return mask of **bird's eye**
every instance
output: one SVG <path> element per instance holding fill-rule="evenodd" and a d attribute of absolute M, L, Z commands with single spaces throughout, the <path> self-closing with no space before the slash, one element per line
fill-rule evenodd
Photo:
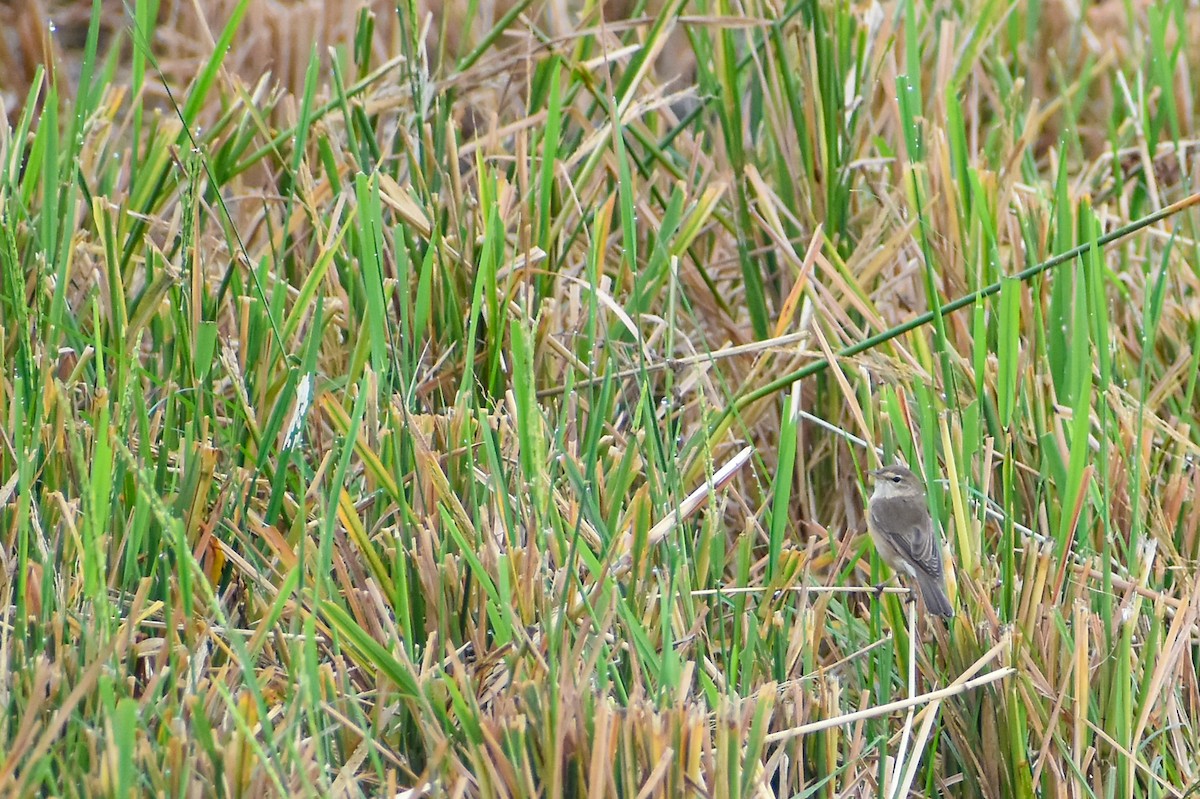
<path fill-rule="evenodd" d="M 893 483 L 899 483 L 901 480 L 899 476 L 893 476 L 891 479 Z"/>

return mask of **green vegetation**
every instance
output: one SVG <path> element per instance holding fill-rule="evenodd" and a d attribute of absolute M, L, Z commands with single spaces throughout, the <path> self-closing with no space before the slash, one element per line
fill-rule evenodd
<path fill-rule="evenodd" d="M 431 21 L 411 1 L 373 14 L 330 0 L 317 17 L 348 20 L 347 35 L 310 50 L 312 4 L 211 3 L 206 27 L 181 4 L 95 2 L 79 48 L 55 44 L 0 128 L 0 654 L 0 796 L 361 796 L 728 797 L 995 796 L 1174 797 L 1200 782 L 1199 504 L 1200 249 L 1193 200 L 1198 13 L 1186 2 L 1065 4 L 703 0 L 630 3 L 631 21 L 600 19 L 594 3 L 501 3 L 449 2 Z M 900 459 L 928 478 L 958 615 L 948 624 L 907 614 L 901 590 L 870 591 L 886 574 L 865 537 L 863 470 Z"/>

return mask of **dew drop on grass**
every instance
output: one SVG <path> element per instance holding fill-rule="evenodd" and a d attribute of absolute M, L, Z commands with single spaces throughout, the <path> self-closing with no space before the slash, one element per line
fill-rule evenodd
<path fill-rule="evenodd" d="M 54 34 L 57 30 L 56 23 L 51 19 L 48 24 L 48 29 L 50 34 Z"/>

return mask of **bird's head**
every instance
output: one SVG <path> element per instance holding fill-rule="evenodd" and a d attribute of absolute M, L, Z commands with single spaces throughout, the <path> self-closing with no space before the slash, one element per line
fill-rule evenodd
<path fill-rule="evenodd" d="M 901 465 L 892 465 L 868 472 L 875 480 L 875 496 L 883 497 L 902 496 L 922 496 L 924 492 L 924 486 L 920 478 L 912 471 Z"/>

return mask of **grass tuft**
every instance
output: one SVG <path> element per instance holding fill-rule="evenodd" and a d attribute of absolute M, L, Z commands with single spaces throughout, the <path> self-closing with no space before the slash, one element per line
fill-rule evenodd
<path fill-rule="evenodd" d="M 1200 784 L 1198 650 L 1200 277 L 1192 132 L 1195 10 L 1179 0 L 1156 5 L 863 4 L 678 0 L 595 3 L 502 2 L 110 4 L 61 1 L 0 8 L 6 118 L 0 124 L 0 654 L 0 795 L 117 796 L 1184 796 Z M 864 470 L 901 459 L 926 477 L 956 617 L 924 620 L 892 584 L 864 533 Z"/>

